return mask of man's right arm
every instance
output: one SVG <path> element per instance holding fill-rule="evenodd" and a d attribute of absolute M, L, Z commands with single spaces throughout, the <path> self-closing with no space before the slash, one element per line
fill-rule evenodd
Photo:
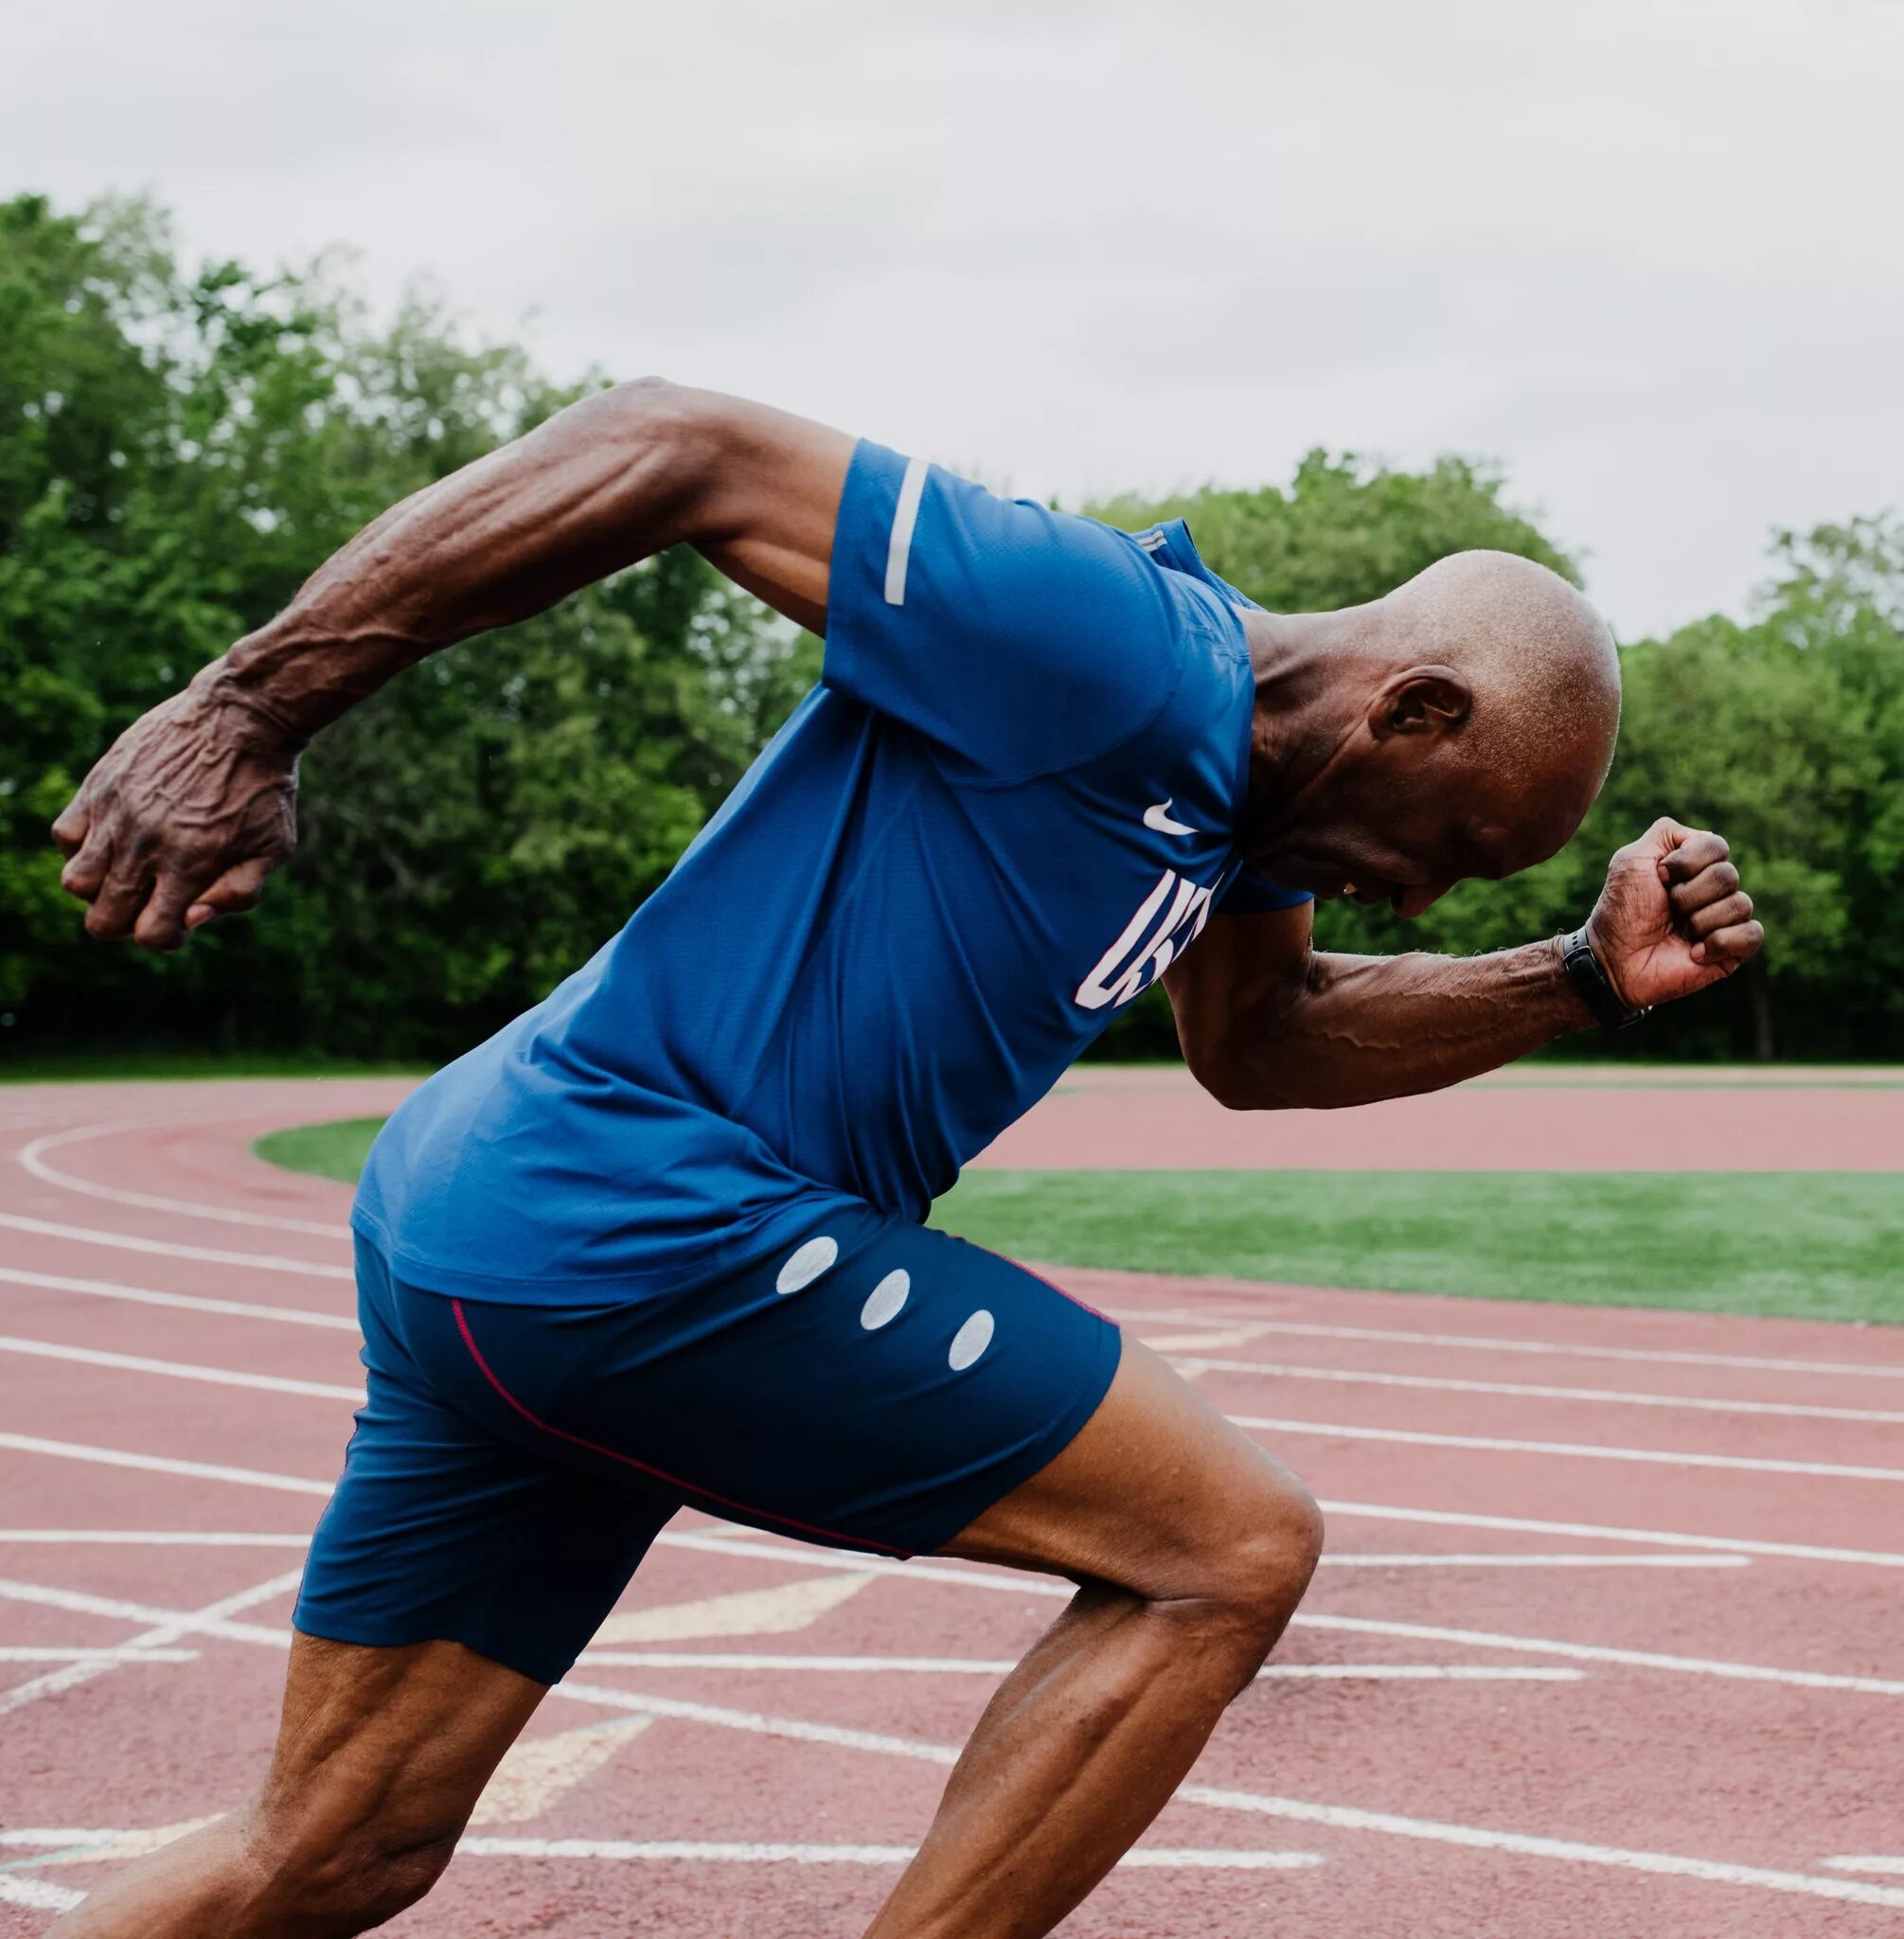
<path fill-rule="evenodd" d="M 676 543 L 689 543 L 774 608 L 816 631 L 824 631 L 834 524 L 854 441 L 841 433 L 758 405 L 647 379 L 581 400 L 524 437 L 391 507 L 316 572 L 282 614 L 199 672 L 187 688 L 136 721 L 97 765 L 52 831 L 68 859 L 62 883 L 90 905 L 88 930 L 168 951 L 210 916 L 249 907 L 294 841 L 295 756 L 310 738 L 407 667 L 444 647 L 542 612 L 572 592 Z"/>

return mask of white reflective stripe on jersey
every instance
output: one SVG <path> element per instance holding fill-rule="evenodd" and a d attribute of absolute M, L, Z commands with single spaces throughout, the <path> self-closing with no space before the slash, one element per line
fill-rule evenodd
<path fill-rule="evenodd" d="M 909 459 L 901 481 L 890 538 L 884 589 L 884 602 L 894 606 L 903 606 L 910 549 L 928 469 L 928 460 L 916 456 Z"/>

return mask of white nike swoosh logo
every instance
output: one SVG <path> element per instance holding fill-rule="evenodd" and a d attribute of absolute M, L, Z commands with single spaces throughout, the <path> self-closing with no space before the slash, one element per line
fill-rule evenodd
<path fill-rule="evenodd" d="M 1168 811 L 1175 797 L 1168 797 L 1164 802 L 1152 805 L 1147 809 L 1143 816 L 1144 825 L 1148 828 L 1170 835 L 1189 835 L 1198 832 L 1195 828 L 1173 820 Z"/>

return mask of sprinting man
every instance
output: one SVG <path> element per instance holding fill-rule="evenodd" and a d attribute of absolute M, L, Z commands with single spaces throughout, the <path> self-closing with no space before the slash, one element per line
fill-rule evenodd
<path fill-rule="evenodd" d="M 310 1554 L 275 1761 L 256 1801 L 111 1879 L 57 1927 L 73 1939 L 311 1939 L 373 1928 L 429 1890 L 502 1754 L 596 1629 L 664 1523 L 683 1505 L 846 1550 L 970 1557 L 1068 1575 L 1077 1594 L 985 1711 L 921 1847 L 869 1930 L 876 1939 L 1009 1939 L 1046 1933 L 1090 1892 L 1169 1797 L 1296 1610 L 1322 1546 L 1319 1510 L 1301 1483 L 1139 1344 L 1029 1272 L 920 1223 L 963 1164 L 1041 1095 L 1125 1004 L 1163 977 L 1191 1070 L 1232 1108 L 1330 1107 L 1436 1089 L 1724 978 L 1762 942 L 1722 839 L 1663 820 L 1619 854 L 1582 932 L 1478 959 L 1313 952 L 1310 898 L 1349 895 L 1415 917 L 1461 878 L 1507 876 L 1557 851 L 1597 794 L 1616 739 L 1619 670 L 1609 632 L 1572 586 L 1518 557 L 1460 554 L 1371 605 L 1315 616 L 1264 613 L 1207 571 L 1180 522 L 1134 535 L 990 493 L 926 463 L 756 405 L 647 381 L 602 393 L 387 512 L 319 571 L 287 610 L 127 731 L 55 826 L 92 933 L 171 950 L 204 920 L 249 907 L 293 844 L 295 757 L 310 738 L 409 665 L 680 542 L 827 641 L 824 675 L 658 892 L 547 1001 L 420 1087 L 377 1140 L 353 1211 L 369 1396 Z"/>

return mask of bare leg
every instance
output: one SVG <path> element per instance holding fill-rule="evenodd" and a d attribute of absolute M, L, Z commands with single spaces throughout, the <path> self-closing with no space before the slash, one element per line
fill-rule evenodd
<path fill-rule="evenodd" d="M 925 1843 L 871 1928 L 867 1939 L 1031 1939 L 1048 1932 L 1092 1889 L 1154 1817 L 1191 1767 L 1226 1705 L 1251 1680 L 1295 1610 L 1321 1551 L 1321 1516 L 1303 1485 L 1139 1344 L 1128 1343 L 1118 1377 L 1097 1414 L 1059 1458 L 964 1532 L 949 1554 L 1058 1571 L 1083 1583 L 1075 1601 L 996 1693 L 953 1772 Z"/>
<path fill-rule="evenodd" d="M 545 1693 L 543 1686 L 451 1642 L 367 1649 L 299 1635 L 293 1645 L 279 1739 L 263 1790 L 249 1806 L 116 1875 L 51 1930 L 61 1939 L 334 1939 L 380 1925 L 424 1895 L 447 1862 L 482 1788 Z"/>

